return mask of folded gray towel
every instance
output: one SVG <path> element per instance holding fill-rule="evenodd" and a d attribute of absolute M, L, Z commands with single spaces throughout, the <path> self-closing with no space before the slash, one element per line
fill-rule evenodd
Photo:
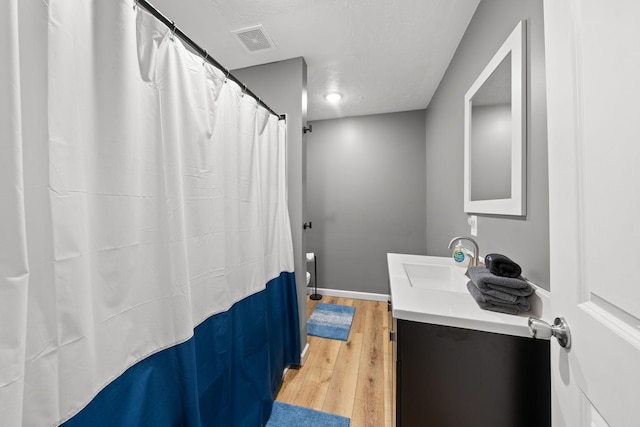
<path fill-rule="evenodd" d="M 532 286 L 521 277 L 517 278 L 511 278 L 493 275 L 486 267 L 480 266 L 475 266 L 468 269 L 470 278 L 480 291 L 486 294 L 489 294 L 495 297 L 501 298 L 506 301 L 513 302 L 512 296 L 521 296 L 525 297 L 530 295 L 534 292 Z"/>
<path fill-rule="evenodd" d="M 468 281 L 467 287 L 471 295 L 481 309 L 497 312 L 515 315 L 532 310 L 531 306 L 527 298 L 522 296 L 518 297 L 514 303 L 508 303 L 492 297 L 481 292 L 475 284 L 471 281 Z"/>

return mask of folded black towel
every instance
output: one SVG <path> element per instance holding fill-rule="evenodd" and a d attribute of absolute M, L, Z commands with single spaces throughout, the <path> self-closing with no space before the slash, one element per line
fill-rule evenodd
<path fill-rule="evenodd" d="M 517 278 L 520 276 L 522 271 L 520 266 L 505 255 L 494 253 L 490 254 L 487 254 L 484 259 L 485 266 L 489 269 L 489 271 L 495 275 L 504 277 Z"/>
<path fill-rule="evenodd" d="M 522 278 L 512 278 L 499 276 L 492 274 L 486 267 L 478 266 L 468 268 L 469 276 L 478 289 L 484 293 L 503 300 L 507 302 L 513 302 L 515 297 L 525 297 L 533 294 L 533 287 Z"/>
<path fill-rule="evenodd" d="M 471 295 L 481 309 L 497 312 L 516 315 L 531 310 L 531 306 L 526 297 L 520 296 L 512 303 L 506 302 L 495 298 L 485 294 L 471 281 L 468 281 L 467 287 Z"/>

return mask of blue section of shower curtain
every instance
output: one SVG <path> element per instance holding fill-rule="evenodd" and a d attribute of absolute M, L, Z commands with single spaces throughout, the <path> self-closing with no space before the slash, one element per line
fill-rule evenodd
<path fill-rule="evenodd" d="M 255 427 L 265 425 L 270 415 L 274 397 L 280 384 L 285 366 L 300 364 L 300 345 L 297 301 L 294 273 L 284 272 L 277 278 L 270 281 L 265 290 L 237 302 L 228 311 L 212 316 L 195 328 L 193 337 L 187 341 L 159 352 L 135 364 L 102 390 L 87 406 L 62 426 L 68 427 L 178 426 L 201 427 L 211 426 L 232 427 Z"/>

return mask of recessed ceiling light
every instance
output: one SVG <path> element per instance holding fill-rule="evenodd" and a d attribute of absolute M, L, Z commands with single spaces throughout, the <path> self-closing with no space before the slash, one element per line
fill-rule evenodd
<path fill-rule="evenodd" d="M 330 92 L 332 93 L 328 93 L 325 95 L 325 99 L 330 102 L 337 102 L 342 99 L 343 95 L 341 93 L 335 92 Z"/>

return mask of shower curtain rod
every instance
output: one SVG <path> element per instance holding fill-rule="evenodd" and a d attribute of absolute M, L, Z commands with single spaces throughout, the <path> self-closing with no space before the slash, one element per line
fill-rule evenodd
<path fill-rule="evenodd" d="M 243 88 L 243 92 L 253 98 L 261 105 L 265 108 L 272 114 L 276 116 L 281 120 L 285 120 L 285 115 L 281 115 L 277 113 L 272 109 L 256 95 L 242 82 L 230 73 L 230 71 L 224 67 L 217 61 L 208 54 L 206 50 L 201 47 L 190 38 L 181 30 L 176 26 L 174 22 L 165 17 L 162 13 L 146 0 L 135 0 L 135 5 L 143 8 L 168 27 L 171 31 L 185 42 L 199 55 L 206 61 L 220 70 L 225 74 L 226 78 L 236 82 L 239 86 Z"/>

